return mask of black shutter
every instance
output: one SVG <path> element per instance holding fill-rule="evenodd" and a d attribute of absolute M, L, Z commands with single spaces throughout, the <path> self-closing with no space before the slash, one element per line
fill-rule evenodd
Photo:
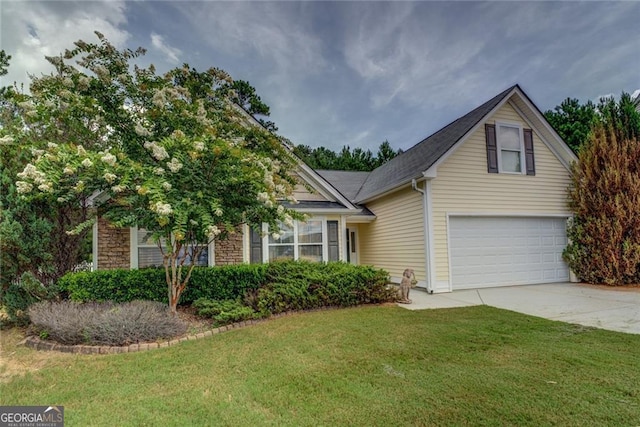
<path fill-rule="evenodd" d="M 489 173 L 498 173 L 498 165 L 497 150 L 496 133 L 495 125 L 485 124 L 486 143 L 487 155 L 487 164 Z"/>
<path fill-rule="evenodd" d="M 533 137 L 531 129 L 523 129 L 524 141 L 525 148 L 526 170 L 527 175 L 535 175 L 535 161 L 534 156 Z"/>
<path fill-rule="evenodd" d="M 338 221 L 327 221 L 328 247 L 328 253 L 329 257 L 328 261 L 339 261 L 339 230 Z"/>
<path fill-rule="evenodd" d="M 252 227 L 250 230 L 250 263 L 253 264 L 262 263 L 263 256 L 262 249 L 262 238 L 259 232 Z"/>

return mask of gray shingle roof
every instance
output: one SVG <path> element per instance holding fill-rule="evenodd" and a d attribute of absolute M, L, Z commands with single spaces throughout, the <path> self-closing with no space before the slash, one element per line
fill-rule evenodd
<path fill-rule="evenodd" d="M 349 171 L 327 170 L 316 170 L 316 172 L 337 189 L 340 193 L 351 201 L 355 199 L 357 195 L 370 173 L 371 172 Z"/>
<path fill-rule="evenodd" d="M 409 182 L 413 179 L 421 177 L 423 171 L 427 170 L 490 112 L 514 89 L 519 86 L 514 85 L 465 115 L 459 118 L 393 159 L 379 167 L 370 173 L 355 198 L 343 194 L 358 203 L 364 201 Z M 324 177 L 335 186 L 339 186 L 341 180 L 334 180 Z"/>

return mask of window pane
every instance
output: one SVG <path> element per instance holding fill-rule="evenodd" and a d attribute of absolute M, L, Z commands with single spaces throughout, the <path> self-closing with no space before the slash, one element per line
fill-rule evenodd
<path fill-rule="evenodd" d="M 155 267 L 159 267 L 163 266 L 163 258 L 159 248 L 157 247 L 140 247 L 138 250 L 138 268 Z"/>
<path fill-rule="evenodd" d="M 308 261 L 317 262 L 323 262 L 322 255 L 322 245 L 304 245 L 299 247 L 299 259 Z"/>
<path fill-rule="evenodd" d="M 294 260 L 294 245 L 284 245 L 282 246 L 269 246 L 269 261 L 282 260 Z"/>
<path fill-rule="evenodd" d="M 499 142 L 502 149 L 519 150 L 521 149 L 520 138 L 520 133 L 518 128 L 505 126 L 500 126 Z"/>
<path fill-rule="evenodd" d="M 293 228 L 288 227 L 284 224 L 280 224 L 280 238 L 275 240 L 271 234 L 269 236 L 269 244 L 280 243 L 294 243 L 294 237 Z"/>
<path fill-rule="evenodd" d="M 521 173 L 521 153 L 518 151 L 506 151 L 502 150 L 501 153 L 502 166 L 502 170 L 506 172 L 514 172 Z"/>
<path fill-rule="evenodd" d="M 298 243 L 302 244 L 307 243 L 322 243 L 322 221 L 316 220 L 305 222 L 298 222 Z"/>
<path fill-rule="evenodd" d="M 200 266 L 208 266 L 208 247 L 202 245 L 202 249 L 198 255 L 195 265 Z M 188 249 L 188 254 L 185 261 L 185 265 L 190 265 L 192 256 L 194 252 L 190 246 Z M 184 248 L 181 251 L 180 257 L 184 254 Z"/>
<path fill-rule="evenodd" d="M 152 233 L 147 231 L 143 229 L 138 229 L 137 234 L 137 241 L 138 245 L 157 245 L 157 242 L 152 239 Z M 163 240 L 162 239 L 164 245 L 164 238 Z"/>

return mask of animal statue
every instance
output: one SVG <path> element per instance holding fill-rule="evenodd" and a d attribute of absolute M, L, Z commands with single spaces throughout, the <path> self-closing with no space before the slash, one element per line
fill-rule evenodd
<path fill-rule="evenodd" d="M 413 269 L 408 268 L 404 270 L 402 279 L 400 285 L 400 295 L 399 302 L 405 304 L 409 304 L 413 302 L 409 298 L 409 293 L 411 288 L 417 283 Z"/>

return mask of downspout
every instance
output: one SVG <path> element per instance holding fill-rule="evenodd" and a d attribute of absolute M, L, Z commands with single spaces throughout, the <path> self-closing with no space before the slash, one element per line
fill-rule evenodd
<path fill-rule="evenodd" d="M 424 230 L 425 248 L 425 279 L 427 286 L 427 292 L 433 295 L 433 286 L 431 278 L 430 265 L 429 261 L 431 257 L 429 241 L 430 241 L 429 228 L 427 211 L 427 193 L 422 189 L 418 187 L 416 179 L 412 179 L 412 189 L 422 195 L 423 207 L 423 216 L 424 222 L 423 226 Z"/>

